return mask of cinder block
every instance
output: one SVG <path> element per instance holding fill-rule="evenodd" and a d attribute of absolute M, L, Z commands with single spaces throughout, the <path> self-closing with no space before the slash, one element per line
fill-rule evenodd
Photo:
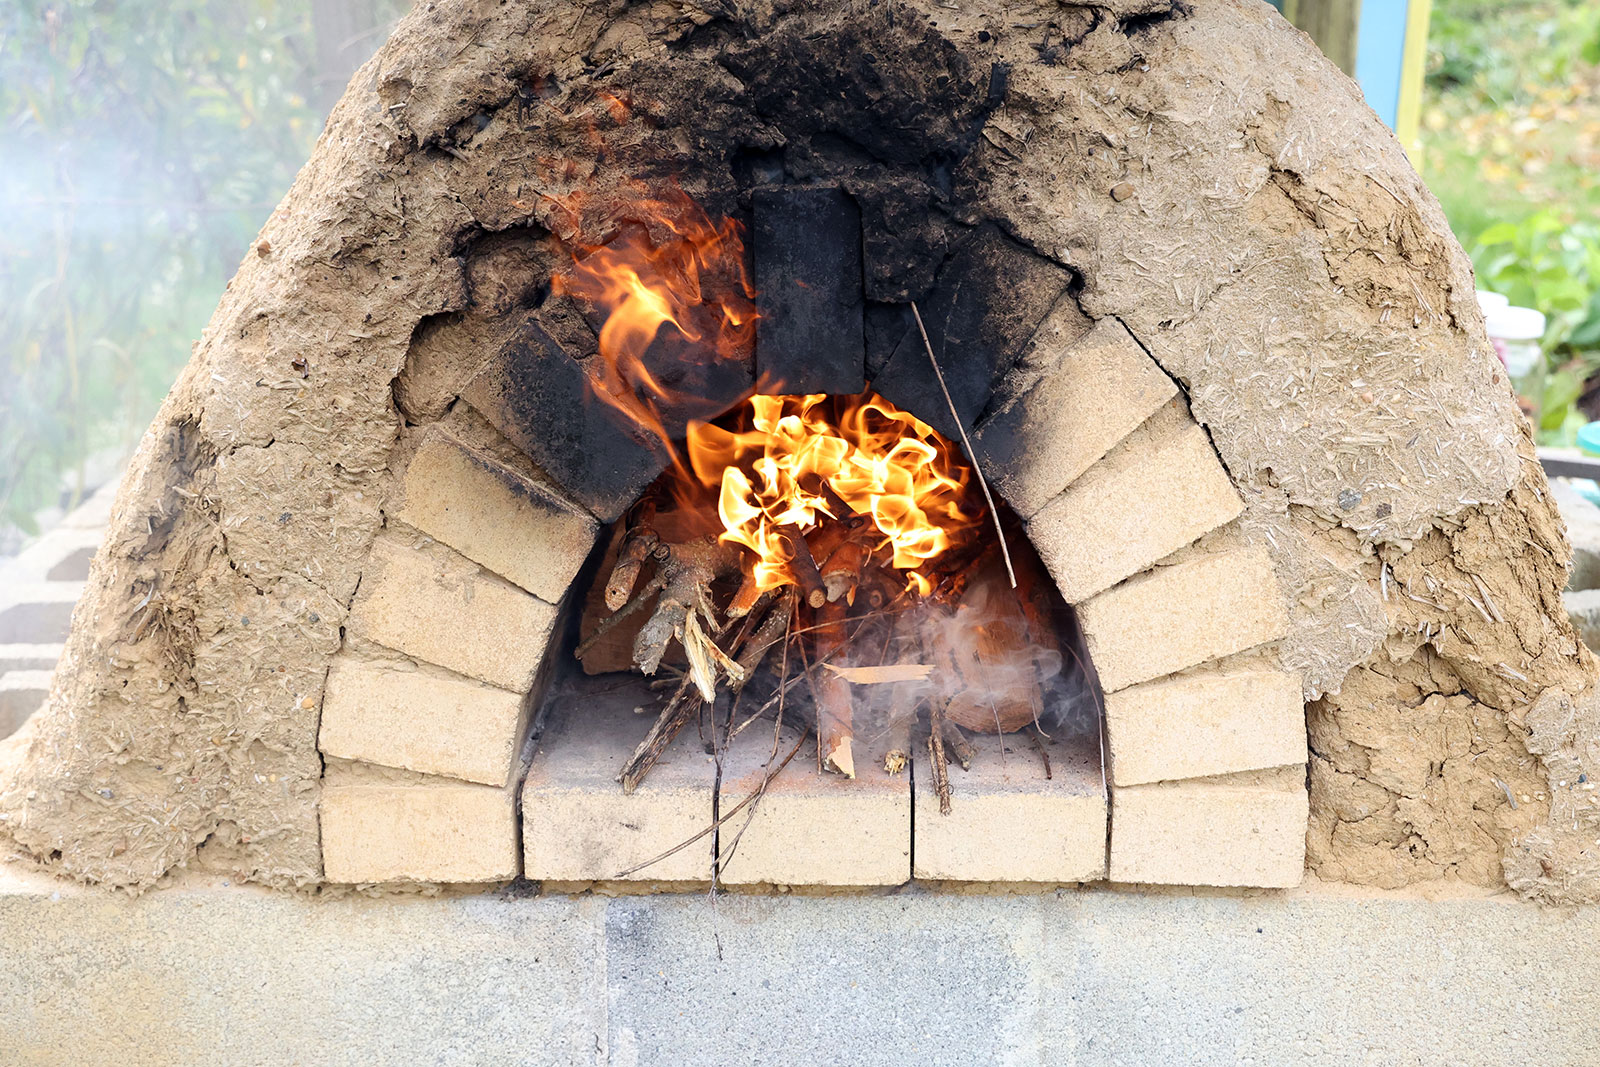
<path fill-rule="evenodd" d="M 622 873 L 664 854 L 709 827 L 713 819 L 714 761 L 701 747 L 692 724 L 678 736 L 633 794 L 625 794 L 617 779 L 625 762 L 648 731 L 654 716 L 636 714 L 624 703 L 575 695 L 553 708 L 522 790 L 524 868 L 529 879 L 560 881 L 710 881 L 713 846 L 711 835 L 628 876 Z"/>
<path fill-rule="evenodd" d="M 917 879 L 998 882 L 1072 883 L 1102 879 L 1106 871 L 1107 806 L 1097 741 L 1044 742 L 1051 768 L 1047 779 L 1044 760 L 1022 734 L 971 737 L 974 754 L 971 770 L 949 766 L 953 810 L 941 815 L 925 750 L 918 750 L 915 766 L 914 875 Z"/>
<path fill-rule="evenodd" d="M 721 829 L 721 880 L 728 885 L 861 886 L 904 884 L 911 876 L 911 775 L 890 776 L 883 770 L 881 755 L 857 746 L 855 780 L 817 771 L 814 741 L 806 740 L 787 767 L 771 781 L 752 815 L 747 807 Z M 724 759 L 721 811 L 726 813 L 761 787 L 772 751 L 772 731 L 753 727 L 738 737 Z M 773 767 L 790 752 L 799 736 L 785 728 Z"/>
<path fill-rule="evenodd" d="M 1082 602 L 1238 516 L 1243 503 L 1204 432 L 1180 407 L 1166 407 L 1137 429 L 1027 522 L 1033 543 L 1069 604 Z"/>
<path fill-rule="evenodd" d="M 526 697 L 466 678 L 442 676 L 357 660 L 346 654 L 336 659 L 326 681 L 318 743 L 323 754 L 502 787 L 509 781 L 520 736 Z"/>
<path fill-rule="evenodd" d="M 1296 675 L 1264 670 L 1238 670 L 1168 678 L 1131 686 L 1105 696 L 1105 712 L 1113 781 L 1120 786 L 1208 776 L 1305 763 L 1307 758 L 1306 730 L 1301 681 Z"/>
<path fill-rule="evenodd" d="M 356 635 L 513 692 L 525 693 L 532 687 L 557 615 L 555 607 L 485 572 L 450 549 L 432 545 L 412 545 L 391 534 L 375 540 L 351 614 L 350 627 Z"/>
<path fill-rule="evenodd" d="M 404 473 L 397 517 L 549 603 L 558 603 L 593 546 L 598 525 L 591 515 L 548 489 L 436 427 L 427 432 Z"/>
<path fill-rule="evenodd" d="M 323 781 L 320 812 L 324 875 L 329 882 L 350 884 L 401 881 L 472 883 L 498 882 L 515 878 L 519 869 L 513 793 L 509 789 L 420 776 L 372 776 L 358 768 L 330 771 Z"/>
<path fill-rule="evenodd" d="M 1250 546 L 1154 568 L 1096 596 L 1078 607 L 1078 619 L 1103 689 L 1109 692 L 1280 638 L 1287 632 L 1287 613 L 1271 561 L 1264 547 Z"/>
<path fill-rule="evenodd" d="M 1253 773 L 1237 776 L 1112 788 L 1111 880 L 1132 883 L 1288 888 L 1299 884 L 1303 875 L 1308 806 L 1303 769 Z"/>
<path fill-rule="evenodd" d="M 1120 441 L 1177 394 L 1176 384 L 1153 362 L 1123 326 L 1115 319 L 1102 319 L 1085 335 L 1049 329 L 1049 318 L 1031 343 L 1026 369 L 1038 377 L 1029 388 L 979 426 L 973 445 L 988 477 L 1011 506 L 1025 518 L 1035 514 Z"/>
<path fill-rule="evenodd" d="M 48 698 L 53 674 L 52 670 L 15 670 L 0 672 L 0 740 L 17 732 L 28 719 L 44 705 Z"/>

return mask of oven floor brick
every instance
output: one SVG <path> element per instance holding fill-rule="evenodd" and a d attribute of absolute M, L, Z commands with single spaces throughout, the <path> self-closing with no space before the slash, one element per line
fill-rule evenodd
<path fill-rule="evenodd" d="M 1287 630 L 1287 614 L 1270 558 L 1264 548 L 1251 545 L 1154 568 L 1096 596 L 1078 607 L 1078 618 L 1103 689 L 1110 692 L 1283 637 Z"/>
<path fill-rule="evenodd" d="M 881 756 L 858 747 L 855 761 L 858 777 L 852 780 L 816 771 L 814 742 L 808 739 L 782 773 L 772 780 L 731 855 L 729 851 L 749 812 L 747 807 L 722 827 L 722 881 L 729 885 L 842 886 L 883 886 L 904 884 L 911 876 L 911 775 L 889 776 L 882 768 Z M 725 758 L 720 808 L 725 813 L 760 787 L 772 749 L 772 731 L 757 724 L 739 736 Z M 794 747 L 797 736 L 786 729 L 780 743 L 778 762 Z"/>
<path fill-rule="evenodd" d="M 1090 468 L 1028 522 L 1029 535 L 1067 602 L 1076 604 L 1087 599 L 1237 517 L 1244 506 L 1228 474 L 1219 461 L 1206 434 L 1179 405 L 1165 407 Z"/>
<path fill-rule="evenodd" d="M 402 482 L 404 494 L 397 517 L 549 603 L 558 603 L 592 548 L 599 525 L 589 514 L 514 470 L 436 428 L 427 432 L 405 471 Z"/>
<path fill-rule="evenodd" d="M 1073 744 L 1048 742 L 1051 776 L 1046 779 L 1044 762 L 1021 733 L 999 737 L 981 735 L 970 737 L 975 756 L 969 772 L 950 765 L 952 811 L 941 815 L 925 749 L 917 751 L 913 874 L 919 880 L 993 882 L 1072 883 L 1101 879 L 1106 873 L 1107 806 L 1096 738 Z"/>
<path fill-rule="evenodd" d="M 1082 316 L 1069 296 L 1069 328 L 1052 329 L 1055 313 L 1046 319 L 1024 358 L 1027 371 L 1042 376 L 1026 391 L 983 423 L 975 436 L 974 447 L 987 474 L 1013 509 L 1025 518 L 1035 514 L 1120 441 L 1178 394 L 1176 384 L 1151 360 L 1124 327 L 1114 319 L 1102 319 L 1084 336 L 1074 328 Z"/>
<path fill-rule="evenodd" d="M 1171 677 L 1132 686 L 1106 695 L 1105 712 L 1112 778 L 1118 786 L 1209 776 L 1306 763 L 1307 756 L 1305 719 L 1301 681 L 1296 675 L 1257 668 Z"/>
<path fill-rule="evenodd" d="M 1288 888 L 1299 884 L 1303 875 L 1308 806 L 1302 767 L 1224 777 L 1113 788 L 1110 879 L 1126 883 Z"/>
<path fill-rule="evenodd" d="M 346 653 L 337 658 L 327 677 L 318 743 L 323 754 L 503 787 L 512 773 L 524 715 L 525 697 L 466 678 L 443 676 L 362 661 Z"/>
<path fill-rule="evenodd" d="M 406 654 L 517 693 L 527 693 L 537 675 L 557 613 L 556 607 L 488 574 L 452 550 L 438 546 L 413 546 L 393 532 L 375 541 L 361 580 L 361 590 L 352 608 L 350 623 L 352 633 Z"/>
<path fill-rule="evenodd" d="M 630 707 L 575 697 L 557 705 L 533 759 L 522 789 L 523 856 L 526 877 L 540 881 L 581 882 L 596 881 L 709 882 L 713 842 L 710 835 L 666 858 L 624 878 L 621 873 L 671 850 L 711 825 L 715 769 L 712 757 L 704 753 L 693 725 L 684 729 L 634 793 L 625 795 L 617 779 L 624 763 L 648 731 L 654 716 L 635 714 Z"/>
<path fill-rule="evenodd" d="M 507 881 L 520 873 L 514 795 L 510 789 L 353 766 L 330 766 L 323 782 L 320 812 L 324 873 L 329 882 L 348 884 L 395 882 L 485 883 Z"/>

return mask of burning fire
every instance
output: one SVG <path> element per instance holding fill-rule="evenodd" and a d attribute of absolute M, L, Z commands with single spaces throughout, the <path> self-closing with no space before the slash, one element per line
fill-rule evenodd
<path fill-rule="evenodd" d="M 653 433 L 671 453 L 671 435 L 660 419 L 659 406 L 680 401 L 651 371 L 644 357 L 664 327 L 669 326 L 687 343 L 684 358 L 698 358 L 708 352 L 717 359 L 746 359 L 752 349 L 756 314 L 746 268 L 740 223 L 728 217 L 714 225 L 704 211 L 679 189 L 658 198 L 640 197 L 621 213 L 627 225 L 611 243 L 575 249 L 571 271 L 553 278 L 553 288 L 607 312 L 599 337 L 598 379 L 591 382 L 596 396 Z M 566 205 L 576 215 L 580 205 L 575 200 Z"/>
<path fill-rule="evenodd" d="M 951 546 L 952 534 L 971 528 L 971 517 L 963 506 L 970 471 L 945 439 L 925 423 L 870 392 L 861 396 L 832 398 L 823 395 L 751 397 L 751 431 L 732 432 L 704 423 L 690 423 L 687 448 L 699 483 L 717 491 L 717 512 L 724 528 L 722 540 L 746 546 L 755 556 L 754 575 L 759 589 L 773 588 L 792 581 L 792 549 L 784 532 L 805 532 L 828 518 L 844 521 L 856 514 L 868 517 L 881 538 L 874 547 L 889 553 L 891 566 L 906 572 L 910 589 L 926 594 L 932 585 L 920 569 Z"/>
<path fill-rule="evenodd" d="M 617 213 L 626 225 L 610 243 L 577 248 L 570 270 L 554 279 L 554 289 L 606 312 L 592 384 L 596 396 L 663 441 L 678 468 L 680 496 L 701 496 L 695 489 L 713 489 L 724 542 L 740 544 L 754 553 L 754 582 L 762 590 L 792 582 L 796 541 L 828 519 L 858 527 L 863 516 L 878 536 L 864 547 L 907 575 L 908 588 L 925 594 L 932 587 L 925 568 L 973 526 L 974 508 L 963 507 L 970 473 L 953 446 L 925 423 L 870 392 L 854 397 L 756 395 L 749 400 L 748 428 L 733 432 L 699 420 L 688 423 L 687 442 L 692 474 L 684 468 L 660 414 L 663 407 L 681 407 L 685 399 L 665 387 L 645 359 L 669 326 L 682 344 L 681 358 L 746 359 L 752 351 L 756 314 L 739 223 L 726 217 L 717 225 L 688 196 L 675 188 L 663 196 L 642 196 Z M 566 205 L 576 214 L 581 204 L 575 200 Z"/>

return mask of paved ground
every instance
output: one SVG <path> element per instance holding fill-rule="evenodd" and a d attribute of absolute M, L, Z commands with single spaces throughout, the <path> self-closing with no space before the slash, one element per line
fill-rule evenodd
<path fill-rule="evenodd" d="M 1026 897 L 956 896 L 916 892 L 857 898 L 706 897 L 344 900 L 320 901 L 233 887 L 177 888 L 137 898 L 0 881 L 0 1058 L 9 1065 L 186 1064 L 534 1065 L 539 1064 L 718 1065 L 1170 1065 L 1585 1065 L 1600 1062 L 1600 989 L 1593 950 L 1600 941 L 1600 910 L 1558 912 L 1499 898 L 1428 901 L 1303 891 L 1245 897 L 1148 895 L 1099 890 Z"/>

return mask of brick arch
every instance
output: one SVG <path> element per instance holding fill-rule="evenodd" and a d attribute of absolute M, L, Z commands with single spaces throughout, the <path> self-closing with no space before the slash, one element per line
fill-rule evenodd
<path fill-rule="evenodd" d="M 1236 527 L 1244 502 L 1177 386 L 1114 319 L 1064 333 L 1049 316 L 1028 342 L 1037 380 L 981 423 L 973 443 L 981 464 L 1001 472 L 995 488 L 1017 513 L 1080 623 L 1106 697 L 1111 819 L 1109 860 L 1100 831 L 1044 863 L 1022 861 L 1028 842 L 995 840 L 1036 832 L 1019 806 L 1013 826 L 989 825 L 983 841 L 997 860 L 977 863 L 942 842 L 967 826 L 930 838 L 918 867 L 925 877 L 1071 882 L 1102 877 L 1134 882 L 1282 886 L 1299 882 L 1306 820 L 1304 716 L 1299 678 L 1279 665 L 1271 645 L 1288 631 L 1284 599 L 1265 548 L 1249 544 Z M 529 779 L 535 803 L 559 808 L 581 831 L 538 840 L 554 815 L 530 814 L 524 840 L 517 833 L 518 754 L 541 677 L 560 651 L 550 628 L 601 525 L 478 418 L 464 412 L 408 435 L 386 532 L 374 544 L 350 618 L 351 641 L 331 667 L 319 745 L 331 762 L 322 802 L 324 863 L 330 881 L 500 881 L 524 872 L 538 879 L 603 880 L 697 831 L 702 812 L 631 851 L 604 840 L 653 812 L 660 798 L 623 799 L 608 780 L 565 767 L 578 784 Z M 881 863 L 802 871 L 774 856 L 757 880 L 902 881 L 911 873 L 891 847 Z M 1057 797 L 1042 782 L 1032 811 L 1080 821 L 1084 797 Z M 637 874 L 640 881 L 694 879 L 705 861 L 697 854 Z M 415 664 L 383 663 L 389 649 Z"/>

